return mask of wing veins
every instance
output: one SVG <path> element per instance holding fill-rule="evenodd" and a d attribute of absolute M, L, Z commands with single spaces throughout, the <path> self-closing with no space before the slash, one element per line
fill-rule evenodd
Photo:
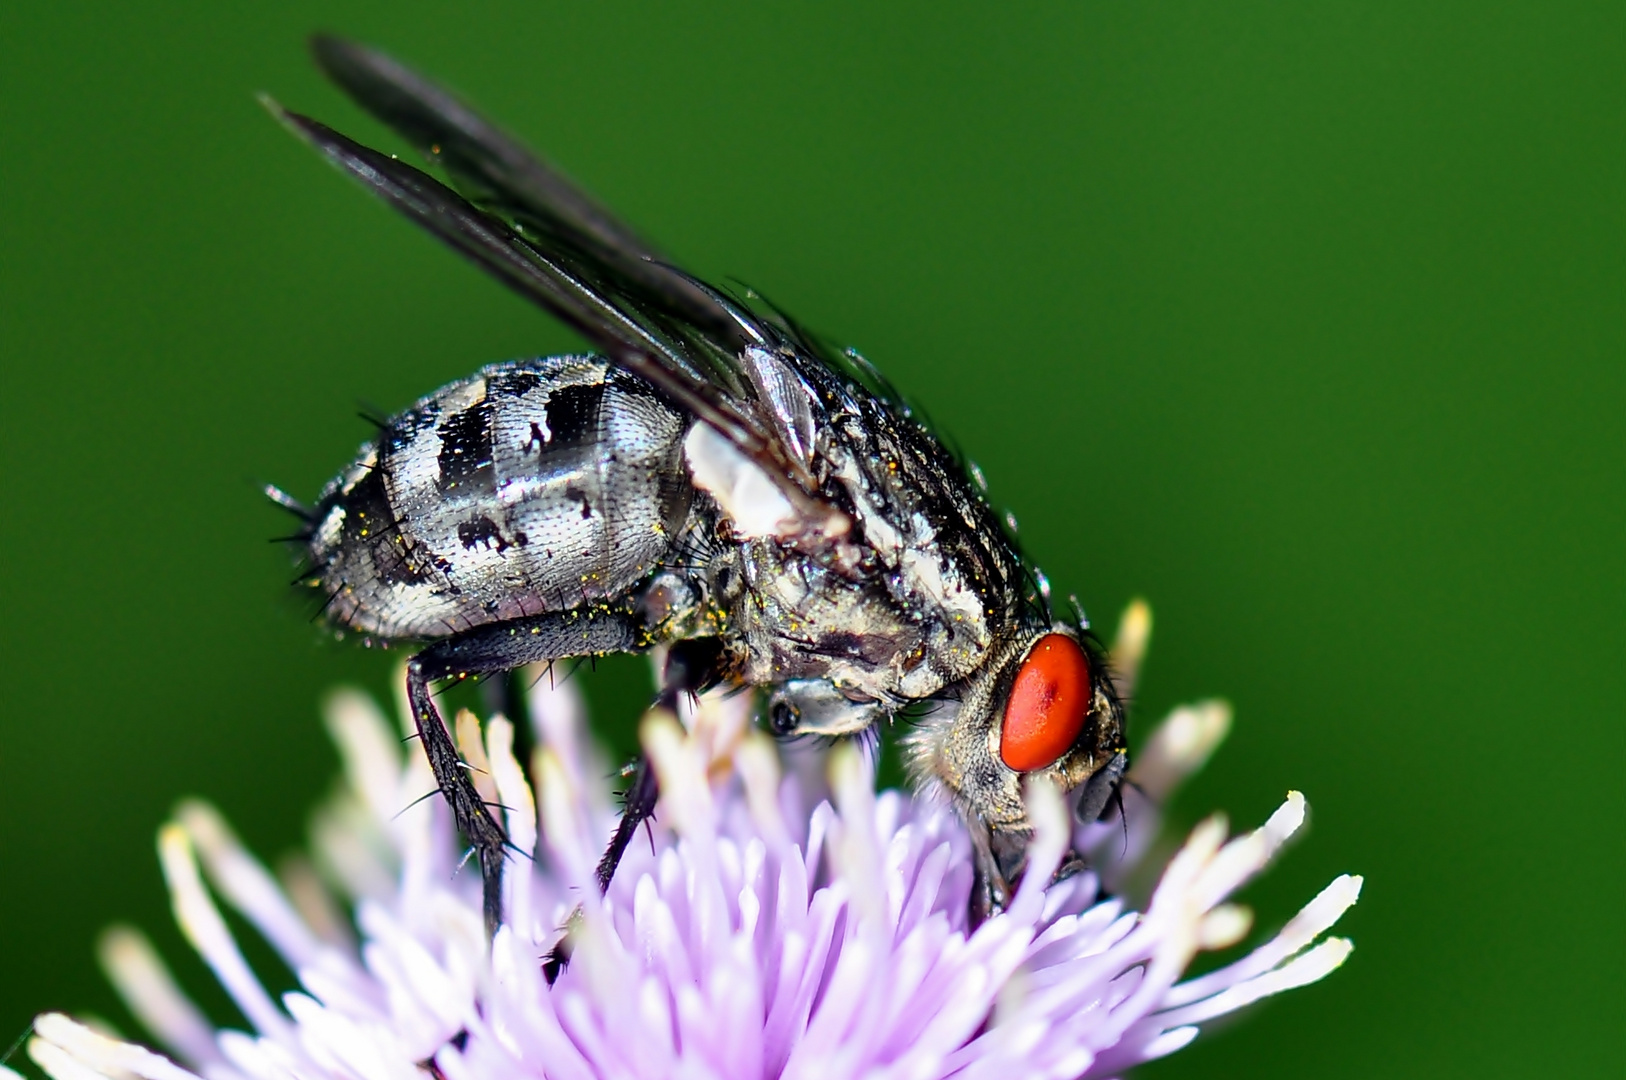
<path fill-rule="evenodd" d="M 712 427 L 770 475 L 804 518 L 817 524 L 831 520 L 832 509 L 810 495 L 815 483 L 804 463 L 787 454 L 779 439 L 762 430 L 755 420 L 692 371 L 690 360 L 672 349 L 609 298 L 556 259 L 540 251 L 505 222 L 478 207 L 423 171 L 362 145 L 312 119 L 286 110 L 270 99 L 263 99 L 268 110 L 297 136 L 384 201 L 521 296 L 544 308 L 604 351 L 616 362 L 669 394 L 685 410 Z M 677 270 L 670 270 L 712 303 L 716 316 L 729 317 L 706 288 Z M 632 297 L 616 297 L 638 310 Z"/>
<path fill-rule="evenodd" d="M 445 89 L 382 52 L 328 35 L 318 35 L 311 40 L 312 53 L 322 71 L 364 108 L 444 168 L 454 184 L 475 205 L 525 224 L 615 270 L 659 305 L 705 330 L 734 352 L 746 346 L 737 329 L 684 274 L 674 273 L 656 248 L 553 167 Z"/>

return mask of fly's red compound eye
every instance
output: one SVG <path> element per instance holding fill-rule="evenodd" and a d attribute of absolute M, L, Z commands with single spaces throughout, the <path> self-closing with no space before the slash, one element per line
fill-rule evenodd
<path fill-rule="evenodd" d="M 1000 753 L 1005 764 L 1015 771 L 1031 771 L 1051 766 L 1065 754 L 1081 733 L 1092 697 L 1089 661 L 1081 647 L 1071 637 L 1053 632 L 1039 639 L 1025 658 L 1012 686 L 1003 718 Z"/>

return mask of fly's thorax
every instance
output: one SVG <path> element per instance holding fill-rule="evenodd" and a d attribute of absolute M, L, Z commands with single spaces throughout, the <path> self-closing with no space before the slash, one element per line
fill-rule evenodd
<path fill-rule="evenodd" d="M 813 557 L 766 539 L 751 539 L 740 545 L 734 581 L 729 583 L 734 628 L 745 645 L 748 657 L 745 677 L 753 683 L 768 684 L 796 678 L 822 678 L 856 695 L 898 701 L 905 696 L 900 688 L 926 660 L 925 639 L 921 626 L 900 609 L 881 583 L 874 579 L 855 580 Z"/>
<path fill-rule="evenodd" d="M 1008 640 L 1022 613 L 1019 561 L 978 493 L 939 443 L 911 420 L 879 401 L 836 397 L 818 403 L 810 462 L 819 484 L 818 495 L 848 523 L 842 536 L 822 545 L 815 530 L 799 531 L 792 507 L 737 452 L 731 456 L 697 424 L 689 436 L 688 463 L 697 487 L 713 498 L 740 551 L 737 588 L 730 609 L 746 654 L 744 678 L 760 684 L 780 685 L 789 680 L 823 680 L 853 702 L 883 702 L 889 710 L 935 695 L 985 667 L 991 654 Z"/>
<path fill-rule="evenodd" d="M 988 665 L 954 689 L 957 693 L 923 716 L 906 740 L 907 765 L 917 784 L 945 795 L 971 821 L 979 821 L 995 832 L 1024 832 L 1030 829 L 1022 787 L 1028 777 L 1044 776 L 1066 792 L 1084 786 L 1085 801 L 1095 802 L 1087 784 L 1092 776 L 1110 771 L 1113 782 L 1123 766 L 1125 750 L 1121 710 L 1102 656 L 1069 625 L 1030 626 L 993 654 Z M 1036 761 L 1021 761 L 1014 745 L 1018 739 L 1032 743 L 1031 716 L 1021 712 L 1053 705 L 1075 710 L 1070 716 L 1038 717 L 1063 726 L 1062 741 Z M 1076 688 L 1043 684 L 1053 673 L 1043 669 L 1047 660 L 1039 651 L 1058 647 L 1075 648 L 1084 659 L 1083 682 Z M 1077 696 L 1071 703 L 1063 700 L 1070 692 Z"/>
<path fill-rule="evenodd" d="M 660 565 L 687 515 L 690 491 L 679 462 L 684 419 L 651 386 L 597 358 L 566 356 L 496 365 L 436 392 L 387 423 L 378 439 L 323 493 L 311 552 L 338 621 L 384 637 L 434 638 L 472 626 L 621 596 Z"/>
<path fill-rule="evenodd" d="M 1013 630 L 1021 608 L 1019 561 L 983 500 L 940 444 L 911 420 L 874 404 L 856 413 L 835 418 L 823 454 L 831 469 L 827 485 L 838 490 L 854 522 L 854 531 L 870 554 L 876 577 L 896 606 L 920 631 L 925 662 L 911 668 L 898 687 L 900 695 L 911 700 L 929 696 L 983 668 Z"/>

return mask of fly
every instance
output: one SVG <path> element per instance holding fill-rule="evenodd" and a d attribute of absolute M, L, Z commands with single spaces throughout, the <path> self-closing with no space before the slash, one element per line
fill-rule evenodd
<path fill-rule="evenodd" d="M 321 36 L 312 45 L 321 69 L 366 109 L 417 147 L 445 182 L 267 100 L 271 113 L 324 157 L 459 254 L 583 335 L 595 352 L 498 363 L 438 390 L 390 420 L 307 509 L 273 488 L 273 498 L 305 517 L 311 584 L 325 593 L 328 618 L 381 640 L 421 643 L 408 665 L 408 701 L 439 788 L 481 864 L 487 925 L 499 923 L 506 836 L 469 779 L 431 696 L 431 685 L 558 659 L 668 648 L 661 699 L 722 685 L 763 691 L 766 725 L 778 736 L 869 737 L 907 708 L 914 720 L 903 746 L 912 783 L 945 796 L 969 827 L 975 852 L 974 919 L 1004 907 L 1021 875 L 1032 830 L 1023 802 L 1024 780 L 1043 775 L 1070 792 L 1080 819 L 1094 820 L 1112 797 L 1127 765 L 1123 715 L 1105 659 L 1082 617 L 1056 618 L 1041 574 L 1026 564 L 970 475 L 857 353 L 832 351 L 782 314 L 690 277 L 551 167 L 440 88 L 376 50 Z M 601 890 L 657 797 L 654 771 L 645 760 L 633 767 L 626 808 L 597 871 Z"/>

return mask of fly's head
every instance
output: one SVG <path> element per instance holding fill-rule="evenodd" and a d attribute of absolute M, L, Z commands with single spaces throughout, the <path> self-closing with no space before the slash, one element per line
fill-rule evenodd
<path fill-rule="evenodd" d="M 1026 811 L 1023 787 L 1034 778 L 1046 778 L 1066 793 L 1080 822 L 1095 821 L 1107 807 L 1128 764 L 1122 711 L 1102 649 L 1082 630 L 1064 623 L 1026 628 L 959 687 L 958 700 L 945 700 L 921 720 L 906 742 L 909 770 L 918 785 L 939 790 L 954 803 L 972 832 L 987 909 L 1003 907 L 1022 872 L 1033 828 Z"/>

